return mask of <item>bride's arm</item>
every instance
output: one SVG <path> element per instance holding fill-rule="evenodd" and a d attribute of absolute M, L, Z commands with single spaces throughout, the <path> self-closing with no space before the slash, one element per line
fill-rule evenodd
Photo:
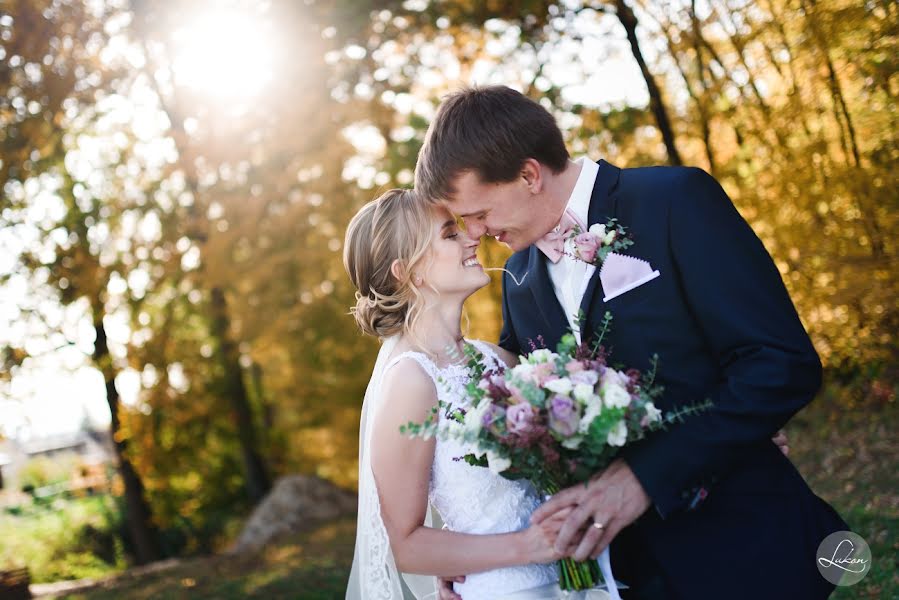
<path fill-rule="evenodd" d="M 507 367 L 512 368 L 519 364 L 519 356 L 511 352 L 500 346 L 488 342 L 484 342 L 496 353 L 499 358 Z"/>
<path fill-rule="evenodd" d="M 379 494 L 382 515 L 397 567 L 402 572 L 446 576 L 475 573 L 508 566 L 552 562 L 562 555 L 554 551 L 552 544 L 564 518 L 560 518 L 544 527 L 530 527 L 522 531 L 504 534 L 479 535 L 465 534 L 425 527 L 424 523 L 428 501 L 428 490 L 435 445 L 434 439 L 411 438 L 399 432 L 399 427 L 410 422 L 423 423 L 437 402 L 436 392 L 430 379 L 412 359 L 406 359 L 397 364 L 386 376 L 382 390 L 385 399 L 380 412 L 375 418 L 371 449 L 372 467 Z"/>

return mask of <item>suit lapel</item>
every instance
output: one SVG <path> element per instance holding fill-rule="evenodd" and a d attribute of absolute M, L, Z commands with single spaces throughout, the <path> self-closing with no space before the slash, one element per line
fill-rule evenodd
<path fill-rule="evenodd" d="M 548 347 L 554 347 L 556 339 L 562 335 L 569 327 L 567 319 L 554 291 L 543 253 L 535 246 L 531 245 L 527 272 L 531 274 L 529 278 L 529 287 L 535 302 L 544 320 L 546 328 L 543 333 Z"/>
<path fill-rule="evenodd" d="M 621 170 L 608 162 L 599 160 L 600 166 L 592 195 L 588 215 L 589 220 L 588 227 L 598 223 L 604 224 L 610 219 L 615 217 L 617 213 L 616 200 L 612 194 L 618 185 Z M 598 288 L 601 288 L 599 273 L 600 269 L 596 268 L 591 276 L 580 304 L 580 310 L 586 317 L 586 323 L 590 323 L 590 309 L 594 305 L 593 298 Z M 589 336 L 589 331 L 585 332 Z"/>

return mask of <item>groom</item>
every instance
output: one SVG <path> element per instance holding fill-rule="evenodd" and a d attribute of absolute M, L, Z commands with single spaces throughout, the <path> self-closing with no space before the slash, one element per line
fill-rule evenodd
<path fill-rule="evenodd" d="M 815 495 L 770 437 L 815 396 L 821 382 L 821 365 L 769 255 L 717 182 L 700 169 L 673 167 L 620 169 L 604 161 L 571 160 L 553 117 L 543 107 L 513 90 L 500 86 L 460 91 L 445 99 L 429 129 L 416 166 L 415 185 L 423 197 L 444 202 L 463 219 L 470 236 L 492 235 L 515 251 L 507 263 L 503 282 L 501 347 L 523 354 L 540 338 L 549 349 L 583 316 L 580 329 L 585 339 L 597 331 L 607 310 L 614 316 L 606 342 L 612 362 L 647 370 L 653 353 L 659 356 L 657 381 L 666 387 L 658 408 L 668 411 L 710 399 L 713 408 L 624 449 L 620 457 L 588 484 L 562 491 L 533 515 L 538 521 L 563 508 L 575 506 L 556 543 L 580 560 L 596 556 L 612 542 L 612 564 L 617 578 L 632 586 L 625 597 L 644 600 L 751 599 L 822 599 L 833 589 L 815 566 L 817 546 L 829 533 L 849 528 L 833 509 Z M 634 244 L 624 253 L 647 262 L 660 275 L 636 287 L 612 285 L 599 269 L 566 255 L 547 255 L 535 245 L 559 227 L 563 214 L 588 227 L 614 218 L 631 233 Z"/>

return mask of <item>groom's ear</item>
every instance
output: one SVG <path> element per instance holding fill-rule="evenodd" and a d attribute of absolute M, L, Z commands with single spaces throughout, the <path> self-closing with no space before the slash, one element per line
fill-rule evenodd
<path fill-rule="evenodd" d="M 527 188 L 533 194 L 541 193 L 544 181 L 542 175 L 542 171 L 541 164 L 535 159 L 529 158 L 524 161 L 521 170 L 521 176 L 524 181 Z"/>

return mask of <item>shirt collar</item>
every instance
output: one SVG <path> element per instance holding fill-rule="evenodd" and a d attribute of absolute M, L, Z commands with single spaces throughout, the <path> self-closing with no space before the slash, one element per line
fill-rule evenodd
<path fill-rule="evenodd" d="M 589 208 L 593 190 L 598 172 L 599 168 L 599 164 L 585 157 L 581 157 L 575 161 L 581 166 L 581 170 L 575 185 L 569 198 L 566 208 L 574 214 L 584 223 L 588 223 Z"/>

